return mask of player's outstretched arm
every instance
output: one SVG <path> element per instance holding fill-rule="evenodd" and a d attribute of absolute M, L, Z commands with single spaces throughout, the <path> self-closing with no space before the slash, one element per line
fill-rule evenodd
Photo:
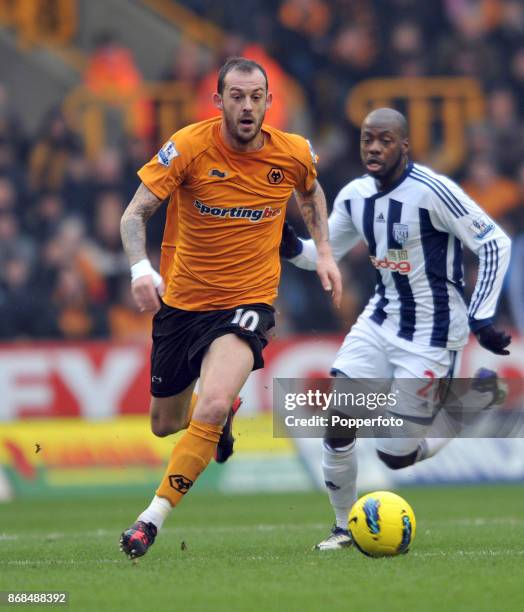
<path fill-rule="evenodd" d="M 164 295 L 164 284 L 159 274 L 152 267 L 146 254 L 146 226 L 147 222 L 160 206 L 162 201 L 153 194 L 142 182 L 130 203 L 123 214 L 120 225 L 122 242 L 130 263 L 132 279 L 132 293 L 135 301 L 140 311 L 155 312 L 159 310 L 160 304 L 158 295 Z"/>
<path fill-rule="evenodd" d="M 331 291 L 334 304 L 339 308 L 342 294 L 342 286 L 341 275 L 333 256 L 329 242 L 329 236 L 327 218 L 327 209 L 325 195 L 319 183 L 315 180 L 311 190 L 305 193 L 295 192 L 297 203 L 306 225 L 317 249 L 317 271 L 323 287 L 327 291 Z"/>
<path fill-rule="evenodd" d="M 510 261 L 511 251 L 511 240 L 497 224 L 457 185 L 446 177 L 438 176 L 440 192 L 434 192 L 432 218 L 438 230 L 442 227 L 457 238 L 478 256 L 479 263 L 477 280 L 468 311 L 469 327 L 483 347 L 496 354 L 503 355 L 509 354 L 508 348 L 512 338 L 504 331 L 495 328 L 493 322 L 497 304 L 502 288 L 503 280 Z"/>
<path fill-rule="evenodd" d="M 334 203 L 333 209 L 328 219 L 328 225 L 329 241 L 334 258 L 337 262 L 343 257 L 360 241 L 361 237 L 355 227 L 346 205 L 349 194 L 346 186 L 338 195 Z M 316 270 L 317 252 L 313 240 L 306 240 L 298 237 L 292 225 L 286 221 L 283 227 L 280 249 L 280 256 L 287 259 L 294 265 L 305 270 Z"/>

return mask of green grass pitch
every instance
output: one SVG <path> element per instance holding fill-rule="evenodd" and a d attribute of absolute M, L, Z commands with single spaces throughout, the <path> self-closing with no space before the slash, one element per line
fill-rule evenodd
<path fill-rule="evenodd" d="M 326 497 L 320 493 L 231 496 L 194 492 L 175 510 L 148 555 L 132 565 L 118 550 L 118 536 L 148 501 L 144 497 L 36 500 L 0 504 L 0 590 L 65 590 L 70 592 L 69 610 L 161 612 L 165 610 L 208 611 L 319 611 L 383 609 L 388 611 L 521 610 L 524 567 L 524 490 L 517 485 L 444 488 L 415 488 L 398 491 L 413 505 L 417 519 L 417 537 L 408 555 L 387 559 L 369 559 L 353 549 L 321 553 L 312 550 L 312 546 L 327 533 L 332 518 Z"/>

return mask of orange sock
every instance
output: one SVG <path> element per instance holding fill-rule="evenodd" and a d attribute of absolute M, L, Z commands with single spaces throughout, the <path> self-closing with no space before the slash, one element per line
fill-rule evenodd
<path fill-rule="evenodd" d="M 202 422 L 191 420 L 188 428 L 177 443 L 172 451 L 168 466 L 161 483 L 155 494 L 166 499 L 173 505 L 176 506 L 182 498 L 189 490 L 198 476 L 202 473 L 214 455 L 223 427 Z"/>

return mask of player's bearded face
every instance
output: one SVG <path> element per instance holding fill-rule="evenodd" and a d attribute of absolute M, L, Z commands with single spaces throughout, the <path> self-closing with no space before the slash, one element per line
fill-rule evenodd
<path fill-rule="evenodd" d="M 258 70 L 251 73 L 242 73 L 233 70 L 226 78 L 226 83 L 222 99 L 224 120 L 228 132 L 233 139 L 244 144 L 253 140 L 259 134 L 265 116 L 267 105 L 267 90 L 264 76 Z"/>

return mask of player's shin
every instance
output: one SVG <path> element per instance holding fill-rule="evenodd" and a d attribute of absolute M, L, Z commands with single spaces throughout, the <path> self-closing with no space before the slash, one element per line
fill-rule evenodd
<path fill-rule="evenodd" d="M 428 429 L 425 437 L 419 442 L 417 455 L 415 462 L 419 462 L 431 458 L 441 450 L 453 439 L 459 435 L 462 428 L 461 424 L 450 416 L 447 411 L 441 409 Z"/>
<path fill-rule="evenodd" d="M 330 444 L 328 439 L 323 442 L 322 461 L 323 474 L 331 505 L 335 513 L 336 526 L 347 531 L 349 511 L 357 498 L 356 486 L 357 470 L 357 454 L 355 450 L 356 440 L 348 441 L 343 445 L 338 443 L 336 448 Z"/>
<path fill-rule="evenodd" d="M 205 469 L 215 453 L 222 429 L 222 425 L 215 425 L 199 421 L 192 420 L 188 428 L 173 449 L 166 472 L 160 485 L 156 492 L 157 496 L 166 499 L 173 507 L 177 505 L 192 486 L 197 478 Z"/>
<path fill-rule="evenodd" d="M 494 371 L 483 369 L 477 371 L 469 389 L 465 393 L 453 394 L 446 402 L 439 411 L 427 433 L 426 437 L 420 443 L 417 458 L 418 462 L 432 457 L 442 450 L 452 439 L 459 437 L 465 428 L 475 424 L 483 415 L 486 409 L 503 403 L 506 394 L 504 388 Z"/>
<path fill-rule="evenodd" d="M 419 462 L 432 457 L 445 447 L 453 438 L 426 438 L 419 443 L 418 452 L 416 461 Z"/>

